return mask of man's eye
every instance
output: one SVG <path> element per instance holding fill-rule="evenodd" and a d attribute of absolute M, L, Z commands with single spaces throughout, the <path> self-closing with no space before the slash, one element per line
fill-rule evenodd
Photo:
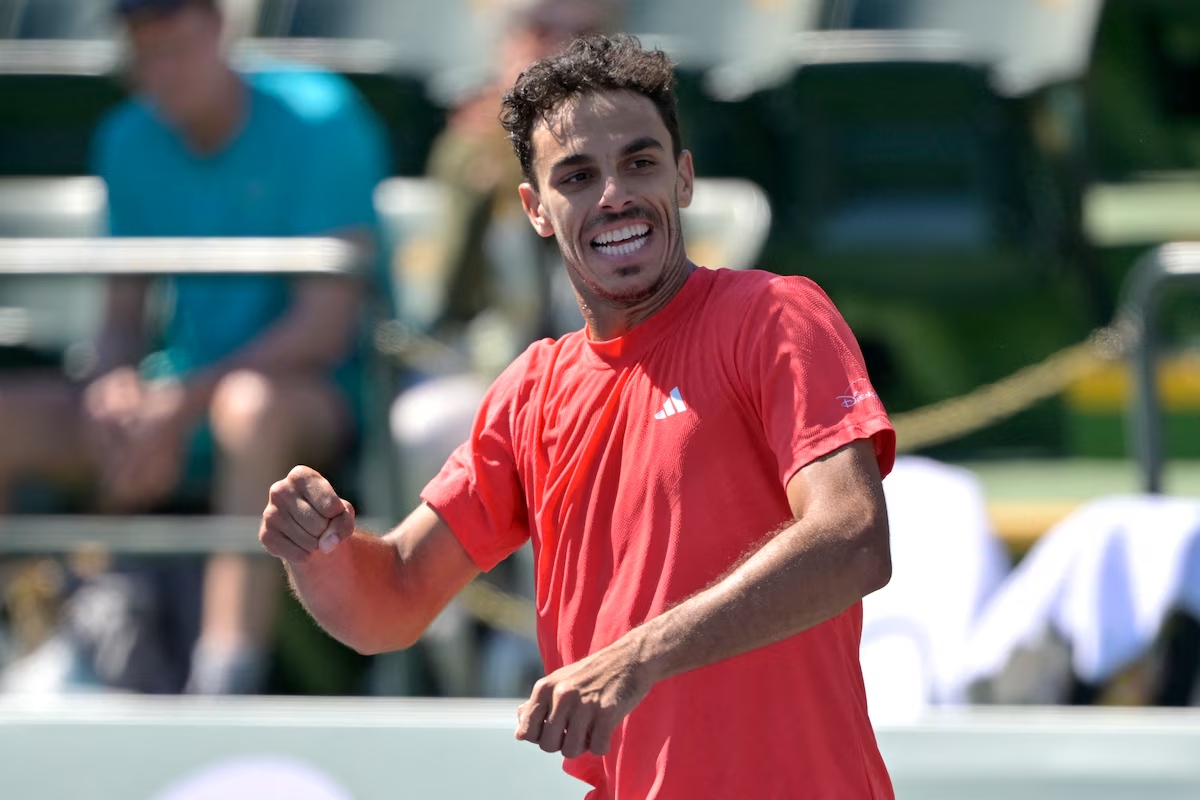
<path fill-rule="evenodd" d="M 650 159 L 640 158 L 633 161 L 633 167 L 636 169 L 641 169 L 653 166 L 654 162 Z"/>
<path fill-rule="evenodd" d="M 586 172 L 576 172 L 578 173 L 573 173 L 565 177 L 562 181 L 562 184 L 579 183 L 587 179 L 588 175 Z"/>

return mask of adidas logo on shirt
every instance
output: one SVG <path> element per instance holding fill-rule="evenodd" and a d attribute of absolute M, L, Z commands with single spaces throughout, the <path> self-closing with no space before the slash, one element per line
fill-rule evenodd
<path fill-rule="evenodd" d="M 682 398 L 678 386 L 671 390 L 670 397 L 666 400 L 662 409 L 654 415 L 654 419 L 659 420 L 664 419 L 675 414 L 686 411 L 687 407 Z"/>

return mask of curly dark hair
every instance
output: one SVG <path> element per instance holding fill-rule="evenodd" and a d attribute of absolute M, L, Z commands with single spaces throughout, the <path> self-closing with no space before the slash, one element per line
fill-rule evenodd
<path fill-rule="evenodd" d="M 626 90 L 645 96 L 655 105 L 671 137 L 674 155 L 677 160 L 682 151 L 676 103 L 674 65 L 663 51 L 644 49 L 636 37 L 626 34 L 608 36 L 592 34 L 575 38 L 557 55 L 537 61 L 527 68 L 503 98 L 500 120 L 507 133 L 526 179 L 532 181 L 532 133 L 537 120 L 546 121 L 563 102 L 587 93 Z"/>

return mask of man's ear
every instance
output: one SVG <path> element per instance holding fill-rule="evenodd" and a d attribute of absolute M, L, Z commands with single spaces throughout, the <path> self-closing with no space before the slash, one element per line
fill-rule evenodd
<path fill-rule="evenodd" d="M 678 204 L 680 208 L 687 208 L 692 201 L 694 188 L 694 165 L 690 151 L 685 150 L 680 155 L 678 162 L 677 188 L 676 186 Z"/>
<path fill-rule="evenodd" d="M 536 232 L 543 237 L 549 237 L 554 235 L 553 227 L 541 204 L 539 193 L 531 182 L 523 182 L 518 189 L 524 210 Z"/>

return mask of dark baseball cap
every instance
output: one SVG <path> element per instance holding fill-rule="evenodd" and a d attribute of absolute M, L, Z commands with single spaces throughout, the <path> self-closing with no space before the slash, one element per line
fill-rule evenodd
<path fill-rule="evenodd" d="M 203 8 L 216 9 L 216 0 L 114 0 L 114 11 L 120 16 L 127 17 L 142 13 L 151 13 L 168 14 L 180 10 L 186 6 L 195 6 Z"/>

